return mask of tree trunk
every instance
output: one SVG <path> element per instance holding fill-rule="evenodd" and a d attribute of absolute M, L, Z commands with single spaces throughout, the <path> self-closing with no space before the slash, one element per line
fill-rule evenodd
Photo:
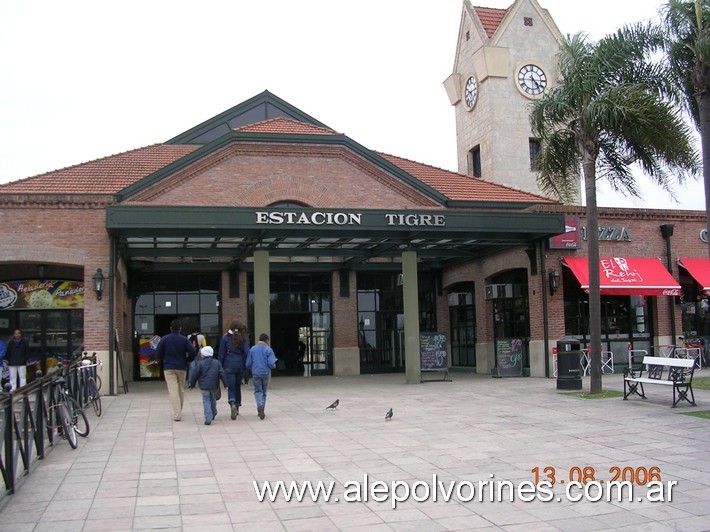
<path fill-rule="evenodd" d="M 602 393 L 601 350 L 601 314 L 599 260 L 599 227 L 597 207 L 595 157 L 588 152 L 583 152 L 582 166 L 585 183 L 586 203 L 587 237 L 589 279 L 589 336 L 590 342 L 589 346 L 590 362 L 590 394 Z"/>
<path fill-rule="evenodd" d="M 699 110 L 699 125 L 701 142 L 703 173 L 705 193 L 706 217 L 706 225 L 707 251 L 709 259 L 710 257 L 710 93 L 703 91 L 696 98 Z"/>

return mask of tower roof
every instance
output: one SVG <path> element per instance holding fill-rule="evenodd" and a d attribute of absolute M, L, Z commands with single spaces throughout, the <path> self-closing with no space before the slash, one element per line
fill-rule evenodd
<path fill-rule="evenodd" d="M 489 39 L 492 37 L 508 11 L 508 9 L 488 8 L 489 7 L 472 6 L 481 23 Z"/>

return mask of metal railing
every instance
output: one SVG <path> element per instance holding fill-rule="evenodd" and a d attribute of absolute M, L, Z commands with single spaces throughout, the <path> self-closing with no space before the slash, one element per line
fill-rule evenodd
<path fill-rule="evenodd" d="M 56 403 L 55 380 L 58 375 L 56 371 L 36 378 L 33 382 L 11 392 L 0 392 L 0 433 L 2 437 L 2 444 L 0 450 L 0 469 L 6 490 L 0 493 L 0 502 L 10 495 L 15 493 L 23 478 L 30 474 L 39 461 L 45 458 L 49 450 L 62 440 L 61 432 L 55 418 L 54 407 Z M 68 369 L 69 383 L 79 383 L 78 363 L 71 363 Z M 70 389 L 73 393 L 78 388 Z"/>

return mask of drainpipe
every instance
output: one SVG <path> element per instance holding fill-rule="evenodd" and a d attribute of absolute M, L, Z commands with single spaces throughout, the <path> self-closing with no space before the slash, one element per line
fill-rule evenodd
<path fill-rule="evenodd" d="M 108 286 L 109 322 L 108 351 L 109 365 L 109 395 L 114 396 L 116 393 L 114 382 L 114 376 L 115 330 L 115 319 L 114 312 L 115 292 L 114 288 L 116 276 L 115 245 L 115 240 L 113 234 L 109 238 L 109 273 L 107 282 Z"/>
<path fill-rule="evenodd" d="M 674 232 L 674 224 L 664 224 L 660 226 L 661 233 L 666 242 L 667 266 L 668 271 L 672 276 L 673 272 L 672 264 L 673 264 L 671 248 L 671 238 Z M 675 344 L 677 339 L 676 334 L 675 303 L 675 296 L 669 296 L 671 299 L 670 315 L 671 323 L 671 333 L 672 337 L 671 344 Z"/>

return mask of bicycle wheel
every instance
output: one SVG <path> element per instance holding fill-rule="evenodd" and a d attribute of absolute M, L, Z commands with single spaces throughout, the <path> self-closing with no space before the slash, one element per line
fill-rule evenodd
<path fill-rule="evenodd" d="M 77 401 L 72 396 L 66 396 L 73 426 L 76 433 L 80 436 L 87 437 L 90 431 L 90 428 L 87 416 Z"/>
<path fill-rule="evenodd" d="M 54 406 L 58 422 L 63 436 L 68 442 L 73 449 L 76 449 L 78 445 L 77 436 L 74 426 L 71 421 L 70 416 L 69 409 L 65 403 L 62 402 Z"/>
<path fill-rule="evenodd" d="M 100 417 L 102 412 L 100 392 L 96 382 L 93 377 L 89 377 L 87 385 L 88 393 L 90 402 L 91 402 L 97 417 Z"/>

